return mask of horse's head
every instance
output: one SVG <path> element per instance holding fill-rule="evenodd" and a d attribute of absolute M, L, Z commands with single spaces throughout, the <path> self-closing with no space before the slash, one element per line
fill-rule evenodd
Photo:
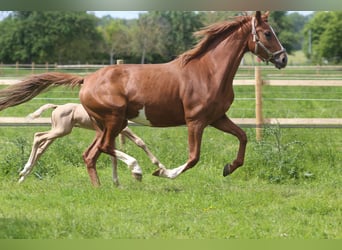
<path fill-rule="evenodd" d="M 267 12 L 262 16 L 260 11 L 257 11 L 251 22 L 252 30 L 251 37 L 248 43 L 249 50 L 256 55 L 262 60 L 267 62 L 269 61 L 273 63 L 278 69 L 284 68 L 287 64 L 287 54 L 285 48 L 282 46 L 272 28 L 268 23 L 268 17 L 269 13 Z"/>

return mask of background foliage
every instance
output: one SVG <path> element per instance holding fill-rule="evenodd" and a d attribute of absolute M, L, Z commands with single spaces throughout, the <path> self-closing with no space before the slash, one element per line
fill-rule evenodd
<path fill-rule="evenodd" d="M 192 34 L 201 28 L 215 22 L 229 19 L 237 15 L 246 14 L 234 11 L 197 12 L 181 11 L 151 11 L 141 14 L 138 19 L 129 20 L 121 19 L 115 19 L 109 16 L 98 18 L 94 14 L 86 12 L 56 11 L 14 11 L 6 18 L 0 21 L 0 30 L 1 34 L 0 41 L 0 61 L 4 63 L 13 63 L 17 62 L 24 63 L 56 63 L 60 64 L 87 63 L 111 64 L 117 59 L 124 59 L 129 63 L 157 63 L 171 60 L 181 53 L 191 48 L 196 42 Z M 342 12 L 316 12 L 308 16 L 303 16 L 297 13 L 289 13 L 285 11 L 271 12 L 270 22 L 289 54 L 303 48 L 311 63 L 340 63 L 342 51 L 340 28 Z M 310 51 L 308 50 L 309 38 L 312 45 Z"/>

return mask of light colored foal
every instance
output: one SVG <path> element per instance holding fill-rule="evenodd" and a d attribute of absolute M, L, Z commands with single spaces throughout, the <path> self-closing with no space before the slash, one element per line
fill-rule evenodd
<path fill-rule="evenodd" d="M 53 141 L 58 138 L 62 137 L 71 133 L 73 127 L 77 127 L 94 130 L 91 120 L 89 116 L 81 104 L 71 103 L 62 105 L 48 104 L 44 105 L 34 112 L 28 115 L 28 119 L 34 119 L 39 117 L 46 109 L 54 109 L 51 115 L 51 131 L 39 132 L 35 133 L 31 154 L 23 169 L 19 174 L 19 183 L 23 182 L 28 174 L 31 172 L 35 164 L 39 158 Z M 165 168 L 147 147 L 143 140 L 136 135 L 127 127 L 121 131 L 121 134 L 132 140 L 135 144 L 143 149 L 151 160 L 153 164 L 161 168 Z M 136 179 L 141 181 L 142 177 L 142 171 L 136 159 L 118 150 L 115 150 L 116 156 L 119 160 L 123 161 L 131 170 L 132 176 Z M 117 171 L 117 163 L 115 158 L 111 157 L 113 171 L 112 176 L 114 184 L 119 185 L 119 181 Z"/>

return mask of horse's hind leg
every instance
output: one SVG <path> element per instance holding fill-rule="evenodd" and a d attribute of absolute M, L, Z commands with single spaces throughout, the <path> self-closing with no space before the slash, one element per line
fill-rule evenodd
<path fill-rule="evenodd" d="M 96 162 L 101 152 L 108 154 L 113 157 L 116 157 L 115 152 L 115 138 L 119 133 L 122 129 L 122 122 L 120 123 L 113 119 L 111 119 L 103 124 L 103 130 L 97 127 L 96 136 L 93 142 L 85 152 L 84 151 L 83 158 L 86 165 L 88 173 L 93 186 L 97 187 L 100 186 L 100 181 L 96 169 Z"/>
<path fill-rule="evenodd" d="M 96 187 L 100 186 L 100 182 L 97 174 L 96 167 L 96 162 L 101 152 L 99 150 L 98 146 L 101 139 L 103 133 L 100 131 L 101 132 L 96 131 L 96 136 L 93 142 L 83 154 L 83 158 L 87 168 L 88 174 L 92 183 L 92 185 Z"/>
<path fill-rule="evenodd" d="M 123 162 L 128 165 L 128 166 L 131 170 L 132 175 L 136 180 L 141 181 L 142 179 L 142 171 L 136 159 L 118 150 L 115 150 L 116 157 Z"/>

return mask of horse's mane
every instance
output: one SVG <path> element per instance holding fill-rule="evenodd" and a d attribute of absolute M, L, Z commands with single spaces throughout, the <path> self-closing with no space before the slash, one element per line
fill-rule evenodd
<path fill-rule="evenodd" d="M 195 37 L 202 37 L 202 39 L 191 49 L 178 56 L 184 66 L 186 64 L 190 61 L 200 56 L 206 52 L 213 43 L 215 41 L 220 38 L 226 37 L 234 31 L 239 28 L 248 21 L 250 21 L 250 17 L 244 16 L 239 16 L 230 21 L 225 21 L 216 23 L 204 28 L 201 30 L 194 33 Z"/>

